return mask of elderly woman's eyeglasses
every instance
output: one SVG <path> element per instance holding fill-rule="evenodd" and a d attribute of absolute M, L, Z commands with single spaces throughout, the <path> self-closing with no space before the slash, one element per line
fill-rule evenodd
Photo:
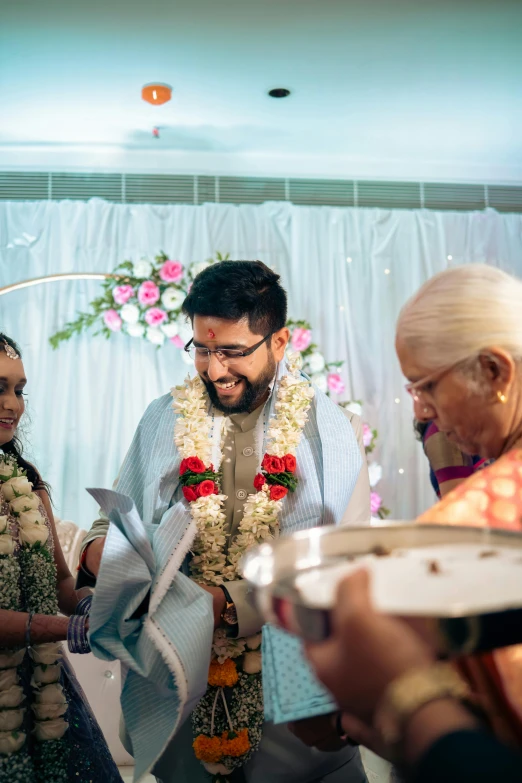
<path fill-rule="evenodd" d="M 464 363 L 462 360 L 427 376 L 415 382 L 409 383 L 405 385 L 405 389 L 412 397 L 415 402 L 426 402 L 426 397 L 430 395 L 433 391 L 437 382 L 458 366 Z"/>
<path fill-rule="evenodd" d="M 184 349 L 191 357 L 195 361 L 199 363 L 209 363 L 211 354 L 214 354 L 222 365 L 230 366 L 239 363 L 243 359 L 251 355 L 274 334 L 270 332 L 267 336 L 250 348 L 245 350 L 230 349 L 222 348 L 212 350 L 205 347 L 193 345 L 193 338 L 185 345 Z"/>

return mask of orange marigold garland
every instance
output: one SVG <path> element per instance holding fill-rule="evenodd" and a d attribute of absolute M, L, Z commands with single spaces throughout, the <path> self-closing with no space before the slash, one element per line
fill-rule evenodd
<path fill-rule="evenodd" d="M 215 763 L 220 761 L 223 756 L 222 738 L 216 736 L 211 737 L 201 734 L 193 741 L 193 747 L 197 758 L 201 761 L 208 763 Z"/>
<path fill-rule="evenodd" d="M 221 739 L 222 747 L 224 756 L 236 757 L 240 757 L 247 753 L 251 746 L 249 740 L 248 729 L 244 728 L 236 734 L 233 732 L 223 732 Z"/>
<path fill-rule="evenodd" d="M 196 756 L 214 777 L 214 781 L 225 780 L 232 771 L 245 764 L 258 747 L 261 739 L 264 716 L 263 711 L 262 682 L 260 673 L 251 675 L 237 669 L 236 664 L 231 659 L 227 659 L 223 665 L 213 661 L 209 673 L 209 684 L 211 677 L 213 682 L 220 681 L 233 676 L 234 669 L 238 679 L 233 687 L 222 687 L 210 684 L 205 695 L 192 714 L 193 731 L 196 738 L 192 744 Z"/>
<path fill-rule="evenodd" d="M 248 734 L 248 729 L 245 728 L 237 733 L 230 731 L 223 732 L 220 737 L 216 736 L 211 737 L 201 734 L 194 740 L 193 745 L 196 757 L 200 760 L 206 763 L 211 764 L 222 761 L 224 757 L 238 758 L 244 755 L 249 751 L 251 747 Z"/>
<path fill-rule="evenodd" d="M 234 686 L 238 681 L 239 677 L 236 666 L 233 660 L 228 657 L 222 664 L 216 660 L 212 660 L 210 664 L 209 671 L 208 682 L 210 686 L 221 687 L 221 688 Z"/>

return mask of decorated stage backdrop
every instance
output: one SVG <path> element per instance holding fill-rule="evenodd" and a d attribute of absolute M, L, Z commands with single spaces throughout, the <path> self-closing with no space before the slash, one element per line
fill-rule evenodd
<path fill-rule="evenodd" d="M 278 270 L 289 293 L 289 313 L 294 322 L 303 320 L 312 325 L 312 336 L 326 362 L 344 361 L 338 372 L 345 387 L 343 400 L 364 400 L 364 419 L 380 433 L 373 457 L 383 467 L 383 479 L 378 489 L 395 517 L 411 518 L 433 502 L 425 459 L 413 435 L 411 402 L 404 388 L 393 345 L 395 319 L 403 302 L 426 278 L 452 264 L 479 261 L 493 263 L 522 276 L 522 215 L 500 215 L 492 211 L 472 213 L 299 207 L 273 203 L 257 206 L 207 205 L 195 206 L 117 205 L 95 200 L 88 202 L 0 202 L 0 286 L 48 274 L 68 272 L 111 272 L 124 260 L 152 259 L 162 251 L 185 267 L 215 256 L 217 251 L 228 252 L 233 259 L 259 259 Z M 84 486 L 111 486 L 145 405 L 181 381 L 187 370 L 180 351 L 167 335 L 161 349 L 147 339 L 130 337 L 122 327 L 107 340 L 90 332 L 77 336 L 53 351 L 47 339 L 102 293 L 100 283 L 70 281 L 20 290 L 0 298 L 0 327 L 21 343 L 29 381 L 29 452 L 52 485 L 57 513 L 89 528 L 97 509 L 83 490 Z M 160 328 L 163 324 L 146 324 L 146 328 Z M 307 327 L 294 323 L 294 330 Z"/>

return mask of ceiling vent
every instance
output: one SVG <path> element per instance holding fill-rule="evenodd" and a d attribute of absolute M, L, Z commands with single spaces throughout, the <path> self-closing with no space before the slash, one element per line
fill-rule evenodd
<path fill-rule="evenodd" d="M 381 208 L 386 209 L 479 210 L 490 207 L 502 212 L 522 212 L 522 186 L 345 180 L 212 176 L 100 173 L 16 172 L 0 172 L 0 200 L 86 200 L 97 198 L 118 203 L 185 204 L 222 203 L 239 204 L 260 204 L 271 201 L 286 201 L 298 205 Z"/>

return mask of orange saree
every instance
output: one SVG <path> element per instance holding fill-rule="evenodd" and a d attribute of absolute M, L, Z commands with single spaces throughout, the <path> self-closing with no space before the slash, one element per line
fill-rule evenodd
<path fill-rule="evenodd" d="M 522 531 L 522 449 L 514 449 L 480 472 L 474 474 L 418 519 L 418 523 L 433 523 L 503 528 Z M 522 745 L 522 645 L 516 645 L 491 652 L 462 658 L 457 662 L 462 674 L 467 678 L 489 715 L 493 728 L 498 736 L 511 744 Z"/>

